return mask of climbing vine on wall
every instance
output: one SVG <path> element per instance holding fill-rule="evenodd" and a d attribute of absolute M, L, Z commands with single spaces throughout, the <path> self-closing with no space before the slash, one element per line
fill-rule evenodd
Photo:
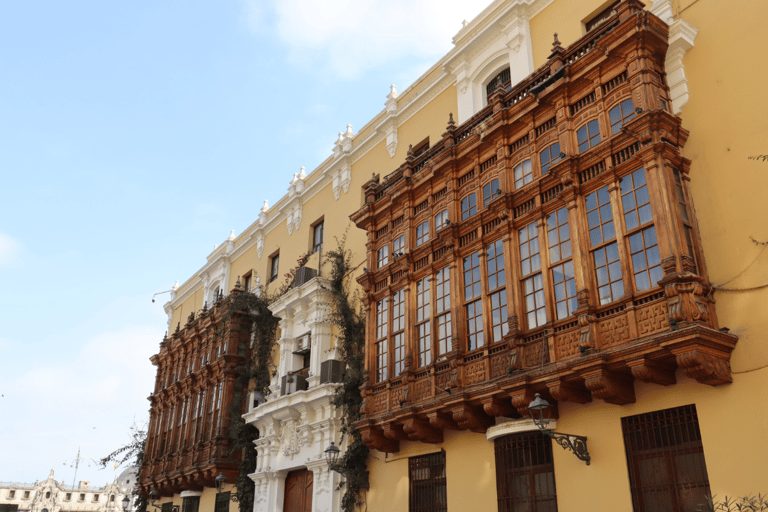
<path fill-rule="evenodd" d="M 334 468 L 346 476 L 346 490 L 341 503 L 343 512 L 352 512 L 363 503 L 363 491 L 369 488 L 367 466 L 368 448 L 362 440 L 361 435 L 352 424 L 361 418 L 362 397 L 360 392 L 365 380 L 364 358 L 365 340 L 365 315 L 349 287 L 352 271 L 351 252 L 344 250 L 344 237 L 339 243 L 338 248 L 329 252 L 326 256 L 326 260 L 330 265 L 330 281 L 333 300 L 332 321 L 339 329 L 339 352 L 347 364 L 347 370 L 342 383 L 337 389 L 333 404 L 341 408 L 343 417 L 342 434 L 348 438 L 348 447 Z"/>

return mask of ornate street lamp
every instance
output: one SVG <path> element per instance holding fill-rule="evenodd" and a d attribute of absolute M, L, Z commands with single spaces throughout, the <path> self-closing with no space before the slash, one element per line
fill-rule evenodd
<path fill-rule="evenodd" d="M 552 439 L 565 449 L 571 450 L 578 459 L 584 461 L 586 465 L 590 465 L 591 458 L 587 449 L 587 437 L 556 432 L 548 429 L 551 418 L 551 411 L 552 405 L 545 400 L 541 398 L 540 394 L 536 392 L 535 399 L 529 404 L 528 409 L 534 422 L 535 426 L 541 430 L 542 434 Z"/>
<path fill-rule="evenodd" d="M 122 501 L 122 508 L 123 512 L 127 512 L 128 509 L 130 505 L 130 498 L 126 495 Z"/>
<path fill-rule="evenodd" d="M 325 455 L 329 468 L 335 471 L 339 472 L 336 468 L 337 463 L 340 455 L 340 450 L 333 441 L 324 451 Z"/>
<path fill-rule="evenodd" d="M 215 479 L 215 484 L 217 491 L 217 495 L 221 494 L 223 487 L 227 480 L 226 476 L 221 472 Z M 230 501 L 237 502 L 237 494 L 230 494 Z"/>

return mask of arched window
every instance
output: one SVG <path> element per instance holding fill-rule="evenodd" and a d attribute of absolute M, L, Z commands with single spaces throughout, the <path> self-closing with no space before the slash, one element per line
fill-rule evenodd
<path fill-rule="evenodd" d="M 499 85 L 505 86 L 507 90 L 511 85 L 511 78 L 510 69 L 511 68 L 507 67 L 500 72 L 490 80 L 486 86 L 486 94 L 489 98 L 495 91 Z"/>
<path fill-rule="evenodd" d="M 581 153 L 598 144 L 601 140 L 599 128 L 599 124 L 597 120 L 593 120 L 580 127 L 577 131 L 577 138 L 579 153 Z"/>

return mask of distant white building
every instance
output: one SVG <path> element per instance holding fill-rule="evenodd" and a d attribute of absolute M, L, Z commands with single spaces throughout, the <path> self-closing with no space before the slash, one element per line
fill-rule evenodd
<path fill-rule="evenodd" d="M 126 495 L 132 500 L 128 510 L 132 510 L 133 500 L 132 493 L 136 479 L 136 468 L 128 468 L 117 477 L 114 482 L 102 487 L 91 487 L 89 481 L 80 481 L 76 488 L 54 479 L 53 469 L 46 480 L 33 483 L 0 482 L 0 512 L 122 512 L 123 506 L 122 501 Z"/>

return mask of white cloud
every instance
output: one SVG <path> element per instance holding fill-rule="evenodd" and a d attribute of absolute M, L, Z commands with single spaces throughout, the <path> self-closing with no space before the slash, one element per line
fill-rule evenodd
<path fill-rule="evenodd" d="M 344 78 L 356 77 L 362 72 L 387 62 L 408 57 L 437 59 L 450 49 L 452 36 L 459 30 L 463 19 L 471 19 L 480 12 L 483 4 L 456 0 L 428 0 L 417 2 L 402 0 L 392 0 L 383 7 L 381 3 L 370 0 L 331 0 L 323 3 L 312 0 L 281 0 L 274 5 L 278 37 L 291 49 L 291 58 L 303 63 L 319 62 L 329 67 L 332 72 Z"/>
<path fill-rule="evenodd" d="M 0 472 L 14 466 L 20 473 L 29 472 L 28 478 L 37 478 L 41 462 L 57 468 L 57 477 L 64 461 L 75 457 L 79 446 L 89 459 L 99 459 L 128 441 L 126 432 L 134 420 L 143 421 L 147 420 L 149 404 L 146 398 L 153 389 L 155 368 L 147 359 L 158 350 L 158 330 L 144 327 L 127 326 L 122 329 L 97 335 L 72 351 L 72 355 L 53 359 L 42 354 L 28 356 L 35 361 L 31 369 L 12 380 L 6 381 L 0 375 L 0 383 L 4 396 L 0 405 L 0 416 L 14 414 L 14 421 L 3 426 L 4 452 Z M 100 484 L 113 478 L 113 470 L 103 471 L 90 461 L 90 469 L 81 466 L 78 476 L 85 480 L 93 479 Z M 17 478 L 10 474 L 0 474 L 0 479 Z M 71 479 L 71 469 L 63 472 Z"/>
<path fill-rule="evenodd" d="M 7 235 L 0 233 L 0 268 L 14 268 L 20 266 L 22 262 L 21 255 L 22 246 L 19 242 Z"/>

